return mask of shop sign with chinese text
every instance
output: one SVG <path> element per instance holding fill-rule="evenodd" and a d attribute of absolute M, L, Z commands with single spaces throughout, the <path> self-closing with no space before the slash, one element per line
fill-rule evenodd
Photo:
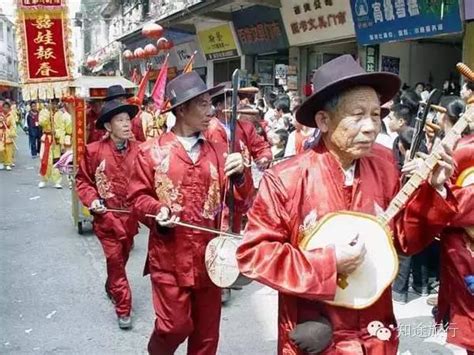
<path fill-rule="evenodd" d="M 250 55 L 266 53 L 278 50 L 283 50 L 288 48 L 288 42 L 281 16 L 279 9 L 271 8 L 258 5 L 249 8 L 233 12 L 232 15 L 234 26 L 243 54 Z"/>
<path fill-rule="evenodd" d="M 436 36 L 442 34 L 462 32 L 462 24 L 458 0 L 351 0 L 352 11 L 358 42 L 363 45 Z"/>
<path fill-rule="evenodd" d="M 66 0 L 17 0 L 18 12 L 17 28 L 20 45 L 20 69 L 23 85 L 23 97 L 26 99 L 39 97 L 43 98 L 62 97 L 67 86 L 66 82 L 72 78 L 70 68 L 72 60 L 68 42 L 69 35 Z"/>
<path fill-rule="evenodd" d="M 238 54 L 237 48 L 231 28 L 229 24 L 223 24 L 215 27 L 200 31 L 197 34 L 203 52 L 208 60 L 221 59 L 237 56 Z"/>
<path fill-rule="evenodd" d="M 281 11 L 290 46 L 304 45 L 354 37 L 355 35 L 349 0 L 286 0 L 281 2 L 282 6 Z"/>

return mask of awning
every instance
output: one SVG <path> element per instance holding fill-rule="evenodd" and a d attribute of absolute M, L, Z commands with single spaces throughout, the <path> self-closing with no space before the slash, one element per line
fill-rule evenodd
<path fill-rule="evenodd" d="M 18 83 L 6 80 L 4 80 L 0 79 L 0 86 L 13 87 L 19 88 L 20 86 L 20 84 Z"/>

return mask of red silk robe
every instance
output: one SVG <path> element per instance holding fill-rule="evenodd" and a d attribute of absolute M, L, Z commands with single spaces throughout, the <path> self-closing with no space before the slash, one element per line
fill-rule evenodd
<path fill-rule="evenodd" d="M 126 210 L 130 208 L 126 198 L 131 174 L 138 151 L 138 143 L 130 140 L 124 152 L 119 152 L 112 140 L 108 138 L 86 146 L 85 156 L 81 162 L 76 178 L 77 193 L 82 203 L 86 206 L 90 206 L 95 199 L 102 199 L 105 206 L 111 209 L 122 209 Z M 115 302 L 116 313 L 120 316 L 129 316 L 131 309 L 131 292 L 128 282 L 125 269 L 134 235 L 138 233 L 138 223 L 129 214 L 121 213 L 105 212 L 107 213 L 94 215 L 93 229 L 103 248 L 106 259 L 107 269 L 107 277 L 106 288 L 113 298 Z"/>
<path fill-rule="evenodd" d="M 243 120 L 237 120 L 236 125 L 234 152 L 240 152 L 243 156 L 246 166 L 245 173 L 246 180 L 251 180 L 252 178 L 250 166 L 252 158 L 260 168 L 267 168 L 269 163 L 272 159 L 272 154 L 269 143 L 261 136 L 257 134 L 255 127 L 251 122 Z M 221 123 L 217 118 L 213 118 L 208 129 L 204 134 L 206 138 L 213 143 L 228 146 L 229 142 L 225 127 Z M 240 232 L 242 221 L 242 216 L 246 214 L 251 205 L 253 198 L 249 198 L 246 204 L 241 206 L 241 208 L 236 208 L 234 215 L 234 224 L 233 231 Z"/>
<path fill-rule="evenodd" d="M 147 267 L 151 276 L 154 308 L 156 315 L 155 327 L 148 345 L 149 354 L 173 354 L 179 345 L 188 337 L 188 354 L 211 355 L 216 353 L 218 344 L 221 302 L 221 290 L 212 283 L 207 273 L 205 265 L 205 249 L 213 234 L 179 226 L 172 228 L 158 228 L 155 218 L 144 216 L 147 214 L 156 215 L 162 206 L 166 206 L 183 221 L 201 226 L 218 228 L 224 200 L 225 177 L 224 172 L 224 155 L 227 151 L 226 145 L 215 144 L 205 140 L 201 140 L 199 157 L 194 163 L 173 132 L 168 132 L 141 145 L 134 174 L 130 188 L 129 200 L 134 201 L 134 210 L 139 219 L 150 228 Z M 243 175 L 237 183 L 235 189 L 236 205 L 244 204 L 253 189 L 253 183 Z"/>
<path fill-rule="evenodd" d="M 207 227 L 218 228 L 219 215 L 222 210 L 222 204 L 224 189 L 224 155 L 227 151 L 226 146 L 212 143 L 205 139 L 201 144 L 201 149 L 198 160 L 194 164 L 173 132 L 168 132 L 141 145 L 136 164 L 132 181 L 129 188 L 129 198 L 134 204 L 134 209 L 140 221 L 150 228 L 148 260 L 150 267 L 158 272 L 160 282 L 168 283 L 182 287 L 204 287 L 212 285 L 205 268 L 204 257 L 205 248 L 214 235 L 209 233 L 178 226 L 166 231 L 158 229 L 154 218 L 145 217 L 146 214 L 156 215 L 162 206 L 167 206 L 174 214 L 179 215 L 182 221 Z M 244 182 L 235 189 L 236 205 L 245 204 L 253 189 L 252 181 L 244 178 Z"/>
<path fill-rule="evenodd" d="M 334 299 L 337 278 L 335 252 L 332 247 L 306 251 L 299 249 L 298 245 L 305 231 L 310 229 L 326 214 L 343 210 L 357 211 L 375 215 L 377 210 L 385 209 L 399 188 L 399 178 L 393 159 L 388 159 L 387 151 L 376 144 L 370 156 L 358 160 L 353 188 L 344 188 L 344 175 L 339 164 L 321 141 L 317 146 L 266 171 L 253 206 L 248 213 L 249 220 L 244 236 L 244 240 L 238 249 L 237 256 L 240 269 L 243 274 L 279 291 L 279 335 L 278 354 L 299 354 L 303 353 L 289 340 L 288 333 L 299 323 L 313 319 L 321 314 L 328 318 L 334 329 L 333 341 L 324 354 L 397 354 L 398 341 L 395 329 L 387 342 L 368 335 L 367 326 L 371 321 L 381 321 L 386 328 L 396 327 L 396 321 L 393 313 L 390 287 L 386 290 L 378 301 L 366 309 L 355 310 L 332 306 L 319 301 Z M 406 252 L 414 253 L 426 246 L 456 212 L 455 200 L 449 191 L 446 201 L 427 184 L 423 184 L 392 225 L 397 248 Z"/>
<path fill-rule="evenodd" d="M 441 233 L 441 258 L 440 289 L 438 299 L 438 309 L 437 322 L 441 322 L 447 315 L 451 325 L 447 333 L 447 341 L 474 352 L 474 295 L 470 295 L 463 278 L 468 275 L 474 275 L 474 241 L 468 236 L 463 227 L 474 226 L 474 184 L 462 188 L 455 186 L 450 187 L 459 203 L 458 212 L 451 221 L 448 227 Z M 474 134 L 461 139 L 454 152 L 454 158 L 457 165 L 453 182 L 465 168 L 474 167 Z"/>

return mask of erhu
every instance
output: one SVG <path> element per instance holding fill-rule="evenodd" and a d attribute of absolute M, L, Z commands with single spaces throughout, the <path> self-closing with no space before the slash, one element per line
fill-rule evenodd
<path fill-rule="evenodd" d="M 205 261 L 208 274 L 212 282 L 218 286 L 224 288 L 243 286 L 251 282 L 251 280 L 240 274 L 237 262 L 236 253 L 238 247 L 241 242 L 242 237 L 234 233 L 240 232 L 232 230 L 234 226 L 234 212 L 235 208 L 234 193 L 234 183 L 232 179 L 229 179 L 227 204 L 229 212 L 229 223 L 230 233 L 235 236 L 221 235 L 211 240 L 206 247 L 205 257 Z M 238 110 L 239 98 L 239 93 L 244 94 L 254 94 L 258 92 L 258 88 L 250 87 L 240 87 L 241 75 L 241 71 L 237 68 L 232 75 L 232 88 L 224 91 L 224 95 L 230 92 L 232 97 L 230 109 L 225 109 L 223 113 L 231 113 L 229 125 L 230 129 L 229 150 L 229 154 L 236 150 L 235 141 L 235 137 L 238 114 L 256 114 L 252 110 L 246 109 Z M 226 97 L 224 102 L 227 102 Z"/>

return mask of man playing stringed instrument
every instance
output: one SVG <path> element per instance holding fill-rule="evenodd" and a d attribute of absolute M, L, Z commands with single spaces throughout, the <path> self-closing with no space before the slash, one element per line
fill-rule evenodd
<path fill-rule="evenodd" d="M 324 350 L 323 354 L 397 354 L 398 339 L 392 305 L 390 285 L 396 274 L 398 263 L 394 247 L 406 253 L 418 252 L 445 226 L 456 211 L 456 201 L 445 184 L 454 170 L 448 147 L 439 152 L 439 162 L 428 183 L 421 183 L 407 203 L 409 193 L 399 195 L 399 176 L 396 166 L 384 148 L 374 143 L 381 126 L 381 105 L 391 99 L 400 88 L 400 78 L 390 73 L 366 73 L 350 55 L 343 55 L 321 66 L 314 74 L 313 85 L 316 91 L 297 111 L 296 118 L 303 125 L 320 128 L 322 136 L 316 146 L 266 171 L 253 206 L 248 213 L 249 221 L 237 254 L 240 270 L 245 276 L 259 281 L 279 291 L 279 331 L 278 354 L 299 354 Z M 333 334 L 324 345 L 314 343 L 321 334 L 309 331 L 306 326 L 321 316 L 329 320 L 333 329 Z M 318 239 L 327 241 L 314 249 L 306 246 L 318 243 Z M 393 240 L 387 232 L 386 226 L 393 230 Z M 415 189 L 416 184 L 410 179 L 410 188 Z M 388 203 L 396 195 L 393 203 Z"/>
<path fill-rule="evenodd" d="M 88 207 L 94 215 L 93 228 L 103 249 L 106 260 L 107 270 L 107 279 L 105 283 L 105 290 L 108 296 L 114 304 L 118 320 L 118 324 L 121 329 L 130 329 L 132 325 L 131 313 L 132 303 L 132 295 L 125 269 L 128 259 L 134 236 L 138 231 L 138 222 L 127 215 L 108 211 L 106 209 L 123 209 L 128 207 L 126 198 L 131 174 L 138 151 L 138 142 L 131 140 L 131 119 L 138 113 L 138 107 L 134 105 L 129 105 L 117 100 L 110 100 L 103 106 L 100 115 L 95 123 L 97 131 L 105 131 L 109 134 L 104 138 L 87 145 L 84 157 L 81 162 L 76 178 L 76 185 L 77 193 L 83 205 Z"/>
<path fill-rule="evenodd" d="M 251 194 L 253 187 L 252 181 L 245 178 L 242 153 L 228 154 L 227 145 L 212 143 L 201 134 L 210 126 L 211 95 L 221 90 L 222 86 L 208 89 L 196 71 L 181 75 L 169 82 L 166 89 L 166 95 L 170 101 L 173 113 L 176 117 L 176 123 L 172 130 L 141 145 L 130 186 L 129 197 L 134 206 L 134 212 L 141 222 L 148 226 L 150 230 L 146 272 L 150 273 L 152 286 L 153 300 L 156 315 L 155 326 L 148 345 L 149 354 L 164 355 L 173 354 L 181 343 L 188 339 L 188 354 L 209 355 L 216 354 L 218 342 L 221 306 L 221 289 L 214 285 L 207 274 L 205 262 L 205 249 L 213 235 L 208 232 L 187 228 L 176 224 L 180 220 L 203 227 L 218 228 L 228 177 L 235 176 L 234 185 L 235 203 L 245 204 L 247 196 Z M 152 218 L 146 215 L 157 216 Z"/>

